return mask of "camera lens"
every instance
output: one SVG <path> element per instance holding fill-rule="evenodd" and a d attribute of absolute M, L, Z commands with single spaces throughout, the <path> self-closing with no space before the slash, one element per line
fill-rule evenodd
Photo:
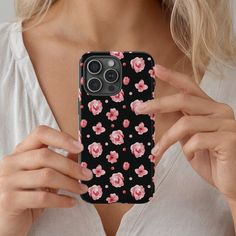
<path fill-rule="evenodd" d="M 105 71 L 104 75 L 104 79 L 109 83 L 113 83 L 117 81 L 119 76 L 117 71 L 114 69 L 109 69 Z"/>
<path fill-rule="evenodd" d="M 89 73 L 94 74 L 98 74 L 102 69 L 102 65 L 100 61 L 94 59 L 94 60 L 89 61 L 87 65 L 87 70 L 88 68 Z"/>
<path fill-rule="evenodd" d="M 102 86 L 102 83 L 100 79 L 96 78 L 90 78 L 87 83 L 87 87 L 91 93 L 92 92 L 95 93 L 101 90 Z"/>

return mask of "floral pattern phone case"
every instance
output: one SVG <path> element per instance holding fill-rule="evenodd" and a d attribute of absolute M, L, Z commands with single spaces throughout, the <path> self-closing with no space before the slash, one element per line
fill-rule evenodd
<path fill-rule="evenodd" d="M 155 84 L 153 67 L 154 62 L 151 56 L 146 53 L 140 52 L 91 52 L 83 55 L 80 62 L 79 97 L 79 135 L 84 146 L 84 150 L 81 154 L 81 165 L 86 166 L 91 169 L 94 175 L 91 181 L 83 181 L 89 188 L 87 193 L 80 196 L 86 201 L 92 203 L 112 203 L 116 202 L 129 203 L 143 203 L 148 202 L 153 195 L 154 191 L 153 174 L 154 176 L 154 158 L 151 154 L 151 150 L 154 145 L 154 115 L 139 115 L 135 113 L 135 107 L 138 103 L 147 101 L 153 98 Z M 84 61 L 91 56 L 98 56 L 111 55 L 121 60 L 122 70 L 122 87 L 119 93 L 113 96 L 94 96 L 87 93 L 84 88 Z"/>

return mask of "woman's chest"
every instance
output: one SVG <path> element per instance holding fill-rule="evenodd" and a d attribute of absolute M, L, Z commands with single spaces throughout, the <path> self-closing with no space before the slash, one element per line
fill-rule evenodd
<path fill-rule="evenodd" d="M 61 130 L 72 135 L 73 137 L 77 138 L 78 122 L 77 103 L 78 99 L 78 79 L 79 73 L 78 69 L 79 63 L 79 56 L 73 56 L 73 54 L 69 56 L 57 56 L 51 55 L 37 58 L 33 56 L 32 60 L 37 75 L 38 81 L 45 97 L 59 126 Z"/>
<path fill-rule="evenodd" d="M 137 206 L 132 210 L 115 208 L 112 213 L 111 209 L 101 208 L 96 210 L 93 206 L 88 206 L 83 202 L 76 208 L 67 211 L 56 209 L 52 211 L 48 210 L 35 227 L 39 233 L 36 235 L 45 235 L 45 230 L 49 229 L 57 235 L 61 232 L 67 232 L 67 235 L 75 235 L 81 232 L 85 235 L 99 234 L 104 236 L 104 227 L 107 232 L 116 232 L 118 228 L 118 235 L 158 235 L 198 235 L 199 231 L 203 235 L 219 235 L 233 235 L 233 230 L 230 212 L 221 197 L 198 177 L 193 172 L 185 162 L 181 163 L 184 158 L 182 155 L 173 165 L 161 165 L 157 171 L 159 179 L 154 199 L 149 205 L 148 203 L 145 207 Z M 63 131 L 71 134 L 76 138 L 77 132 L 78 117 L 77 110 L 78 67 L 79 55 L 76 59 L 52 60 L 52 57 L 44 62 L 34 61 L 34 66 L 37 72 L 38 79 L 44 94 L 57 121 L 60 127 Z M 175 121 L 181 114 L 175 113 L 165 115 L 158 115 L 156 122 L 158 128 L 157 137 L 160 137 Z M 176 91 L 166 88 L 164 84 L 157 87 L 156 96 L 162 96 L 169 95 Z M 68 225 L 63 224 L 69 217 L 71 226 L 69 231 L 65 231 Z M 175 159 L 175 152 L 166 156 L 165 158 Z M 221 227 L 217 228 L 217 222 L 223 222 Z M 115 217 L 106 217 L 112 214 Z M 161 174 L 164 168 L 164 174 Z"/>
<path fill-rule="evenodd" d="M 38 58 L 36 55 L 32 54 L 31 58 L 36 72 L 39 84 L 48 103 L 61 130 L 70 134 L 75 137 L 77 136 L 78 122 L 78 95 L 79 61 L 82 54 L 67 53 L 66 55 L 50 55 L 46 56 L 40 55 Z M 177 119 L 181 117 L 181 113 L 170 113 L 168 114 L 158 114 L 156 121 L 156 125 L 158 125 L 158 132 L 156 132 L 156 140 L 159 140 L 162 135 Z M 157 80 L 157 86 L 155 92 L 155 96 L 156 98 L 176 93 L 177 90 L 161 81 Z"/>
<path fill-rule="evenodd" d="M 61 60 L 49 60 L 47 62 L 39 62 L 35 61 L 34 64 L 37 72 L 37 76 L 41 87 L 44 94 L 61 130 L 70 134 L 76 137 L 77 135 L 78 115 L 77 111 L 78 103 L 77 105 L 78 91 L 78 78 L 79 74 L 78 70 L 79 60 L 79 56 L 77 58 L 60 61 Z M 129 210 L 131 206 L 118 205 L 120 206 L 96 206 L 96 209 L 100 217 L 105 230 L 108 235 L 115 235 L 119 227 L 123 215 Z M 172 125 L 176 118 L 177 114 L 161 115 L 157 117 L 157 124 L 159 132 L 155 132 L 158 140 L 162 132 Z M 158 91 L 156 91 L 157 95 Z"/>
<path fill-rule="evenodd" d="M 48 51 L 47 56 L 36 50 L 32 50 L 31 57 L 37 76 L 41 88 L 44 94 L 56 120 L 61 130 L 72 135 L 76 138 L 77 137 L 78 123 L 78 114 L 77 109 L 78 93 L 79 61 L 82 53 L 74 53 L 73 51 L 64 53 L 62 52 L 54 52 Z M 110 235 L 114 235 L 118 228 L 124 214 L 129 210 L 131 206 L 125 206 L 114 206 L 110 207 L 104 206 L 97 206 L 96 209 L 102 221 L 103 226 Z M 161 135 L 182 115 L 178 113 L 173 113 L 171 114 L 161 114 L 157 116 L 156 122 L 156 126 L 158 126 L 158 132 L 156 132 L 156 140 L 160 139 Z M 175 93 L 176 91 L 172 88 L 161 82 L 158 82 L 156 93 L 157 97 L 168 95 Z"/>

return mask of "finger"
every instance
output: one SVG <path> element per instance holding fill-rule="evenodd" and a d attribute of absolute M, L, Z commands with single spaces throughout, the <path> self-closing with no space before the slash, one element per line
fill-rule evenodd
<path fill-rule="evenodd" d="M 169 129 L 163 134 L 160 140 L 156 145 L 152 151 L 152 154 L 156 156 L 160 156 L 173 144 L 186 138 L 186 142 L 187 141 L 191 138 L 190 137 L 197 133 L 206 132 L 227 131 L 236 132 L 236 120 L 226 119 L 214 118 L 210 117 L 198 116 L 183 116 Z"/>
<path fill-rule="evenodd" d="M 67 151 L 72 153 L 76 153 L 80 152 L 83 148 L 82 144 L 76 140 L 71 136 L 70 135 L 42 125 L 43 126 L 38 126 L 32 133 L 27 136 L 25 140 L 16 146 L 14 153 L 18 153 L 27 151 L 41 148 L 46 146 L 50 146 L 66 150 Z"/>
<path fill-rule="evenodd" d="M 67 158 L 75 162 L 78 162 L 78 158 L 79 158 L 78 154 L 68 153 L 67 156 Z"/>
<path fill-rule="evenodd" d="M 203 98 L 212 100 L 199 86 L 199 85 L 188 76 L 184 74 L 168 69 L 160 65 L 155 65 L 154 69 L 155 73 L 156 76 L 160 79 L 166 82 L 172 86 L 176 88 L 182 92 L 188 94 L 195 95 L 193 96 L 198 96 Z"/>
<path fill-rule="evenodd" d="M 236 133 L 230 132 L 226 132 L 222 131 L 224 132 L 216 132 L 202 133 L 198 133 L 192 136 L 188 142 L 183 146 L 183 150 L 188 160 L 190 161 L 194 158 L 194 154 L 199 151 L 208 150 L 214 151 L 216 156 L 222 154 L 223 152 L 222 150 L 227 148 L 223 146 L 227 146 L 233 143 L 234 147 L 236 143 Z M 230 148 L 228 148 L 230 151 L 231 146 Z"/>
<path fill-rule="evenodd" d="M 137 114 L 141 114 L 164 113 L 168 113 L 180 111 L 183 113 L 191 115 L 212 115 L 215 113 L 219 112 L 220 104 L 216 102 L 208 100 L 203 98 L 190 95 L 186 94 L 178 93 L 178 94 L 162 97 L 158 99 L 149 100 L 149 101 L 143 103 L 137 104 L 135 110 Z"/>
<path fill-rule="evenodd" d="M 29 209 L 48 208 L 70 208 L 76 205 L 77 204 L 77 200 L 71 197 L 43 191 L 15 191 L 13 192 L 9 192 L 1 193 L 0 196 L 0 204 L 4 207 L 8 206 L 8 209 L 21 210 Z"/>
<path fill-rule="evenodd" d="M 10 185 L 12 189 L 22 190 L 22 189 L 26 190 L 33 189 L 44 188 L 57 189 L 55 190 L 63 189 L 70 192 L 78 194 L 82 194 L 87 192 L 88 188 L 85 184 L 82 184 L 78 182 L 78 180 L 73 179 L 58 172 L 52 169 L 48 168 L 44 168 L 38 170 L 17 172 L 15 175 L 11 175 L 8 179 L 9 185 Z"/>
<path fill-rule="evenodd" d="M 1 175 L 9 175 L 10 173 L 14 173 L 20 170 L 34 170 L 44 168 L 50 168 L 55 170 L 63 174 L 71 177 L 75 179 L 84 180 L 90 180 L 93 176 L 92 171 L 85 167 L 81 167 L 79 163 L 73 161 L 47 148 L 42 148 L 38 150 L 33 150 L 15 155 L 10 156 L 5 158 L 4 161 L 5 162 L 2 166 L 1 171 Z"/>

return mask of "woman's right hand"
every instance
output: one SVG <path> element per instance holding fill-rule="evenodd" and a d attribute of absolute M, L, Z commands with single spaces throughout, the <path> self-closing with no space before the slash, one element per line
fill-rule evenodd
<path fill-rule="evenodd" d="M 81 166 L 74 161 L 49 149 L 48 146 L 64 149 L 70 153 L 75 154 L 80 153 L 84 147 L 76 140 L 69 135 L 55 130 L 46 126 L 39 126 L 21 143 L 17 145 L 13 153 L 7 156 L 0 161 L 0 236 L 25 236 L 29 231 L 33 222 L 42 212 L 46 208 L 68 208 L 72 207 L 77 203 L 76 199 L 63 195 L 59 195 L 57 190 L 63 189 L 73 193 L 80 194 L 87 192 L 87 186 L 79 182 L 79 180 L 88 180 L 92 178 L 92 172 L 86 168 Z M 49 189 L 54 191 L 47 191 Z"/>

